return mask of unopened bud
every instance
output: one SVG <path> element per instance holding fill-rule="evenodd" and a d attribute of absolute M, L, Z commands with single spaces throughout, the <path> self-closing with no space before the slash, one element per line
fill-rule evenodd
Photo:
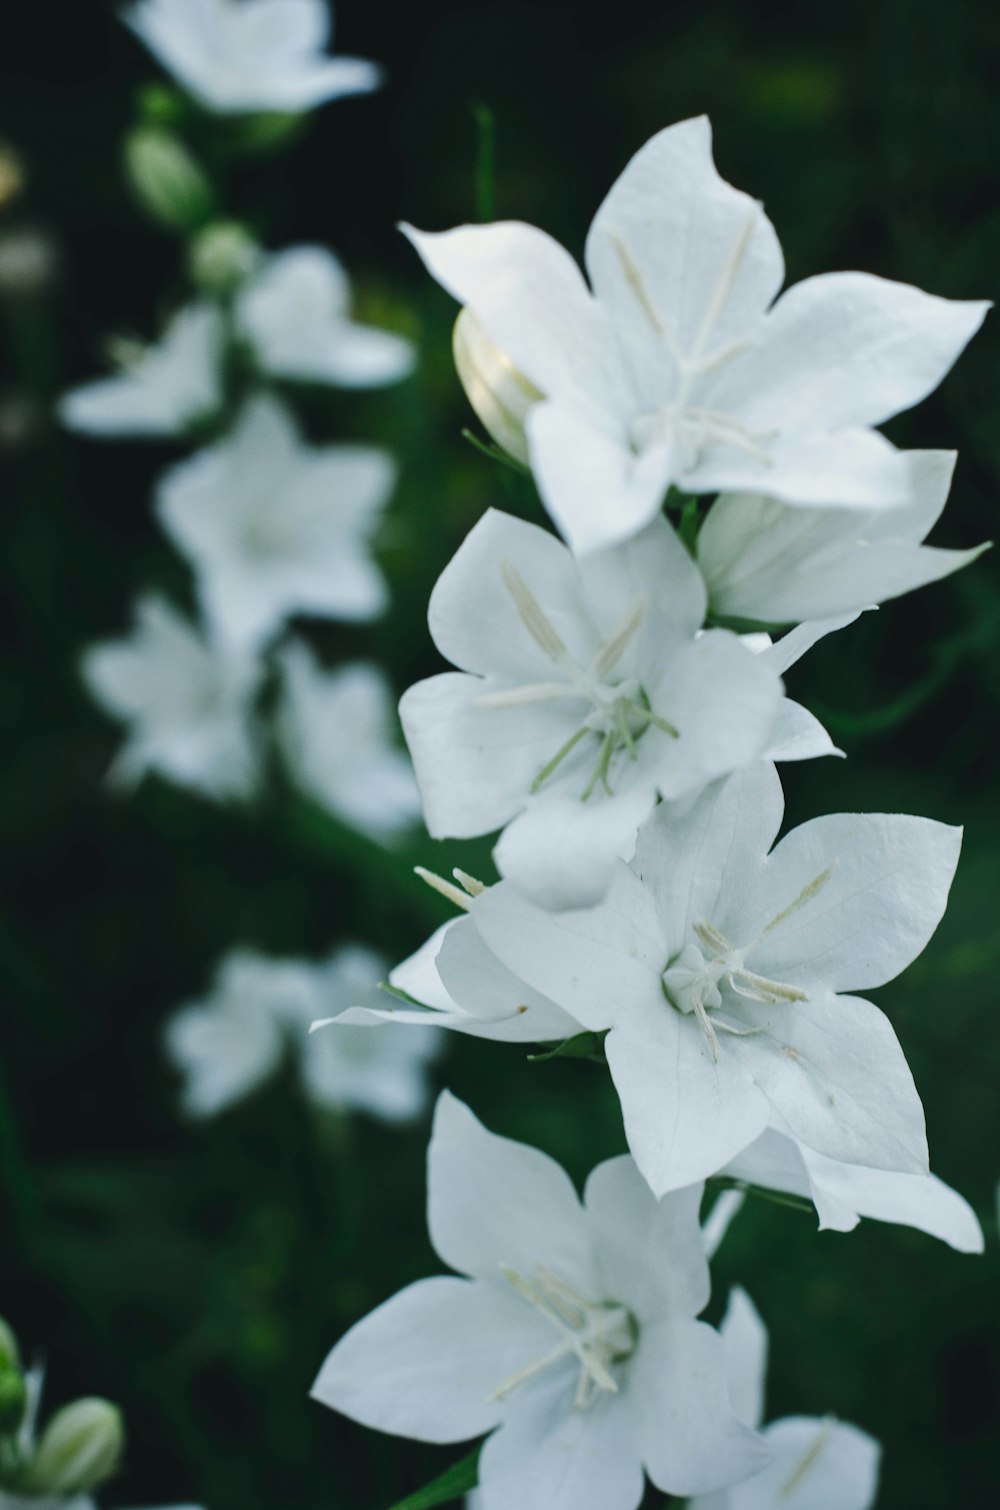
<path fill-rule="evenodd" d="M 203 170 L 179 139 L 165 129 L 155 126 L 139 126 L 129 133 L 125 143 L 125 163 L 129 182 L 141 203 L 152 217 L 173 229 L 188 232 L 199 230 L 214 212 L 214 194 L 209 180 Z"/>
<path fill-rule="evenodd" d="M 545 396 L 521 373 L 502 350 L 491 340 L 468 307 L 460 311 L 453 333 L 453 352 L 457 370 L 470 402 L 478 417 L 496 443 L 522 464 L 528 465 L 529 455 L 524 422 L 531 407 Z"/>
<path fill-rule="evenodd" d="M 22 1375 L 17 1368 L 0 1365 L 0 1437 L 12 1435 L 17 1432 L 23 1419 L 27 1403 L 27 1389 Z"/>
<path fill-rule="evenodd" d="M 240 286 L 255 269 L 260 259 L 260 248 L 245 226 L 234 220 L 210 224 L 192 240 L 189 253 L 189 266 L 192 279 L 198 288 L 207 293 L 219 296 L 227 295 Z"/>
<path fill-rule="evenodd" d="M 51 1418 L 42 1434 L 20 1487 L 28 1495 L 70 1496 L 91 1491 L 114 1474 L 118 1467 L 124 1447 L 124 1430 L 120 1411 L 108 1401 L 93 1396 L 76 1401 L 60 1410 Z"/>

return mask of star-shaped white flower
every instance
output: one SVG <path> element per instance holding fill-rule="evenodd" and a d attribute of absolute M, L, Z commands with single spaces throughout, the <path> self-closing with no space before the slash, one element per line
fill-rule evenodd
<path fill-rule="evenodd" d="M 860 610 L 940 579 L 974 561 L 988 546 L 958 551 L 925 546 L 921 543 L 939 517 L 947 498 L 956 457 L 954 452 L 916 451 L 902 454 L 910 470 L 913 503 L 888 510 L 799 509 L 759 495 L 725 494 L 713 504 L 697 537 L 697 561 L 707 584 L 711 612 L 716 616 L 778 624 L 797 623 Z"/>
<path fill-rule="evenodd" d="M 407 376 L 415 363 L 412 344 L 394 333 L 352 321 L 350 286 L 345 270 L 332 252 L 321 246 L 304 245 L 269 257 L 259 272 L 242 288 L 235 305 L 237 327 L 252 347 L 260 368 L 277 377 L 361 389 L 389 385 Z"/>
<path fill-rule="evenodd" d="M 657 513 L 671 484 L 690 492 L 753 491 L 797 505 L 878 508 L 913 501 L 908 464 L 873 427 L 921 400 L 940 382 L 983 319 L 988 304 L 946 301 L 907 286 L 857 272 L 826 274 L 796 284 L 772 304 L 785 276 L 780 246 L 761 205 L 721 180 L 713 164 L 709 121 L 698 117 L 661 131 L 633 158 L 599 209 L 586 242 L 589 288 L 572 258 L 545 233 L 515 221 L 429 234 L 406 229 L 431 272 L 472 313 L 489 338 L 527 381 L 545 396 L 528 413 L 526 429 L 532 467 L 546 506 L 575 551 L 589 551 L 638 532 Z"/>
<path fill-rule="evenodd" d="M 208 110 L 223 114 L 261 112 L 299 113 L 336 98 L 371 91 L 380 83 L 381 71 L 374 63 L 350 57 L 328 57 L 324 51 L 331 39 L 331 7 L 323 0 L 138 0 L 122 18 L 174 78 Z"/>
<path fill-rule="evenodd" d="M 387 1122 L 406 1122 L 421 1115 L 428 1100 L 428 1069 L 442 1047 L 439 1034 L 412 1034 L 399 1027 L 383 1025 L 384 1032 L 350 1026 L 335 1034 L 312 1034 L 312 1024 L 325 1013 L 344 1010 L 352 1004 L 384 1000 L 378 984 L 386 978 L 387 963 L 363 945 L 343 945 L 325 961 L 315 965 L 300 959 L 273 959 L 243 948 L 232 952 L 219 964 L 209 996 L 179 1008 L 166 1024 L 165 1039 L 168 1054 L 183 1077 L 182 1103 L 189 1116 L 210 1118 L 253 1092 L 276 1071 L 286 1053 L 292 1053 L 307 1099 L 325 1109 L 360 1111 Z"/>
<path fill-rule="evenodd" d="M 706 594 L 700 573 L 666 521 L 655 520 L 635 539 L 577 562 L 558 540 L 543 529 L 490 510 L 471 532 L 434 588 L 429 611 L 430 628 L 439 651 L 462 669 L 417 684 L 405 693 L 399 709 L 422 795 L 427 826 L 433 837 L 470 837 L 507 826 L 495 853 L 500 870 L 554 905 L 598 896 L 616 855 L 631 855 L 636 829 L 658 800 L 691 797 L 713 779 L 763 755 L 777 732 L 783 699 L 779 673 L 726 630 L 702 631 Z"/>
<path fill-rule="evenodd" d="M 754 1433 L 738 1424 L 727 1403 L 724 1355 L 719 1336 L 695 1318 L 709 1298 L 709 1273 L 698 1225 L 699 1187 L 655 1203 L 627 1157 L 610 1160 L 592 1171 L 582 1204 L 561 1168 L 535 1149 L 489 1134 L 466 1107 L 445 1092 L 438 1103 L 429 1155 L 428 1223 L 435 1250 L 459 1275 L 417 1281 L 357 1324 L 330 1353 L 313 1387 L 314 1398 L 369 1426 L 431 1442 L 457 1442 L 491 1432 L 478 1461 L 482 1510 L 634 1510 L 644 1494 L 644 1472 L 663 1491 L 690 1494 L 736 1481 L 767 1461 Z"/>
<path fill-rule="evenodd" d="M 352 663 L 331 671 L 323 670 L 306 644 L 296 641 L 285 647 L 278 657 L 282 680 L 282 697 L 278 715 L 278 737 L 290 774 L 303 793 L 344 822 L 382 842 L 389 842 L 413 823 L 419 814 L 419 797 L 408 756 L 395 743 L 397 723 L 391 690 L 381 669 L 371 663 Z"/>
<path fill-rule="evenodd" d="M 263 676 L 263 666 L 254 658 L 203 636 L 162 597 L 147 593 L 135 605 L 135 628 L 129 636 L 89 647 L 82 660 L 82 673 L 92 695 L 109 712 L 129 725 L 129 734 L 112 767 L 111 777 L 127 785 L 135 785 L 148 770 L 216 798 L 250 795 L 260 779 L 258 741 L 253 722 L 253 704 Z"/>
<path fill-rule="evenodd" d="M 908 1068 L 888 1019 L 868 1001 L 844 993 L 882 984 L 897 975 L 923 949 L 941 917 L 958 856 L 961 831 L 924 819 L 895 815 L 834 815 L 813 820 L 790 832 L 768 855 L 782 818 L 782 793 L 773 767 L 762 762 L 714 787 L 682 810 L 663 804 L 641 828 L 632 868 L 619 863 L 606 898 L 594 908 L 546 914 L 505 882 L 484 891 L 472 905 L 471 918 L 488 947 L 508 969 L 591 1031 L 609 1030 L 604 1049 L 622 1105 L 626 1134 L 638 1166 L 657 1195 L 713 1174 L 750 1145 L 777 1116 L 798 1141 L 833 1160 L 906 1174 L 927 1175 L 923 1112 Z M 453 976 L 447 988 L 461 1002 L 464 988 Z"/>
<path fill-rule="evenodd" d="M 871 1510 L 877 1494 L 881 1451 L 878 1443 L 861 1429 L 832 1417 L 814 1418 L 797 1416 L 784 1418 L 763 1427 L 762 1436 L 774 1455 L 770 1465 L 741 1484 L 689 1500 L 688 1510 Z M 746 1293 L 738 1287 L 731 1292 L 726 1313 L 720 1329 L 726 1353 L 731 1404 L 738 1417 L 754 1428 L 762 1427 L 768 1343 L 766 1327 Z"/>
<path fill-rule="evenodd" d="M 206 615 L 221 637 L 256 650 L 269 641 L 291 615 L 300 612 L 349 621 L 368 620 L 383 612 L 388 598 L 384 580 L 370 553 L 370 539 L 395 482 L 395 467 L 389 455 L 374 448 L 351 445 L 312 447 L 303 442 L 287 410 L 273 397 L 259 396 L 248 400 L 231 434 L 170 469 L 157 485 L 156 508 L 163 528 L 194 566 Z"/>
<path fill-rule="evenodd" d="M 191 423 L 217 410 L 222 400 L 221 367 L 224 339 L 220 314 L 209 305 L 192 305 L 175 316 L 158 343 L 137 351 L 120 373 L 86 384 L 65 394 L 58 405 L 59 418 L 68 428 L 96 437 L 168 437 L 181 434 Z"/>

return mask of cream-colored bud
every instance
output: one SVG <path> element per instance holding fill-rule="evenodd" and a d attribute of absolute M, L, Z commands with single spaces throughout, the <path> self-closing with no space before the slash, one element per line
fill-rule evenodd
<path fill-rule="evenodd" d="M 144 208 L 156 219 L 173 229 L 188 232 L 199 230 L 210 218 L 214 209 L 214 194 L 209 180 L 197 162 L 178 138 L 161 127 L 139 126 L 128 134 L 125 144 L 125 165 L 130 184 Z"/>
<path fill-rule="evenodd" d="M 524 465 L 530 463 L 524 422 L 531 407 L 545 396 L 520 372 L 507 356 L 490 338 L 467 306 L 460 311 L 453 331 L 453 352 L 457 370 L 470 402 L 482 424 L 500 447 Z"/>
<path fill-rule="evenodd" d="M 50 1420 L 40 1438 L 19 1488 L 28 1495 L 68 1496 L 89 1492 L 116 1473 L 124 1448 L 124 1429 L 120 1411 L 107 1400 L 86 1396 L 59 1410 Z"/>
<path fill-rule="evenodd" d="M 189 247 L 189 266 L 192 279 L 198 288 L 209 294 L 225 296 L 239 287 L 257 267 L 261 255 L 259 246 L 245 226 L 234 220 L 212 223 L 194 237 Z"/>

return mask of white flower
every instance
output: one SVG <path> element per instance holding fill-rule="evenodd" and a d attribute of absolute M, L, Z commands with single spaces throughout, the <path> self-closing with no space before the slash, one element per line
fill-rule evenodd
<path fill-rule="evenodd" d="M 709 1277 L 698 1225 L 699 1188 L 655 1203 L 627 1157 L 610 1160 L 592 1171 L 582 1204 L 562 1169 L 535 1149 L 489 1134 L 466 1107 L 445 1092 L 438 1103 L 429 1155 L 428 1223 L 435 1250 L 460 1275 L 419 1280 L 356 1325 L 330 1353 L 314 1385 L 314 1398 L 369 1426 L 431 1442 L 460 1442 L 492 1431 L 479 1460 L 481 1505 L 491 1510 L 634 1510 L 644 1494 L 643 1469 L 662 1490 L 687 1494 L 739 1480 L 766 1460 L 755 1435 L 737 1423 L 728 1406 L 722 1344 L 711 1328 L 693 1319 L 709 1300 Z"/>
<path fill-rule="evenodd" d="M 122 17 L 164 67 L 205 108 L 220 113 L 269 112 L 299 113 L 330 100 L 375 89 L 380 81 L 380 70 L 373 63 L 350 57 L 327 57 L 323 51 L 331 39 L 331 13 L 325 0 L 140 0 Z"/>
<path fill-rule="evenodd" d="M 59 418 L 68 428 L 97 437 L 139 436 L 159 437 L 180 435 L 190 423 L 217 410 L 222 398 L 221 377 L 223 333 L 220 315 L 212 306 L 196 304 L 184 309 L 171 321 L 159 343 L 138 351 L 119 374 L 89 383 L 64 395 L 58 406 Z"/>
<path fill-rule="evenodd" d="M 699 117 L 661 131 L 634 157 L 599 209 L 587 239 L 586 262 L 593 293 L 568 254 L 543 232 L 516 222 L 460 228 L 436 235 L 406 229 L 431 272 L 475 316 L 487 335 L 528 382 L 546 395 L 526 419 L 531 462 L 546 506 L 575 551 L 591 550 L 636 533 L 657 513 L 671 484 L 690 492 L 753 491 L 803 506 L 841 506 L 868 509 L 912 501 L 908 464 L 873 427 L 921 400 L 940 382 L 984 317 L 988 305 L 947 301 L 878 277 L 852 272 L 816 276 L 793 287 L 772 305 L 785 273 L 776 233 L 758 203 L 721 180 L 712 161 L 710 123 Z"/>
<path fill-rule="evenodd" d="M 697 561 L 707 584 L 711 612 L 717 616 L 779 624 L 811 620 L 863 609 L 946 576 L 976 559 L 988 546 L 961 551 L 926 547 L 921 543 L 940 515 L 946 501 L 956 458 L 953 452 L 916 451 L 902 454 L 910 470 L 913 503 L 889 510 L 798 509 L 762 496 L 725 494 L 712 505 L 697 538 Z"/>
<path fill-rule="evenodd" d="M 361 389 L 393 383 L 408 375 L 414 365 L 414 349 L 404 338 L 387 331 L 354 322 L 350 317 L 350 286 L 344 269 L 332 252 L 321 246 L 305 245 L 271 256 L 239 294 L 234 308 L 238 328 L 250 343 L 260 366 L 273 376 Z"/>
<path fill-rule="evenodd" d="M 770 1464 L 744 1483 L 689 1501 L 688 1510 L 871 1510 L 877 1491 L 881 1452 L 878 1443 L 863 1431 L 834 1417 L 812 1418 L 797 1416 L 780 1419 L 763 1428 L 762 1436 L 774 1455 Z M 764 1324 L 746 1293 L 738 1287 L 731 1292 L 726 1314 L 720 1329 L 726 1353 L 731 1404 L 738 1417 L 754 1428 L 762 1426 L 764 1412 L 764 1394 L 768 1339 Z"/>
<path fill-rule="evenodd" d="M 591 909 L 547 914 L 505 882 L 484 891 L 471 906 L 474 926 L 501 963 L 591 1031 L 610 1029 L 604 1049 L 621 1100 L 626 1133 L 637 1164 L 657 1195 L 713 1174 L 758 1137 L 776 1115 L 799 1142 L 835 1160 L 909 1174 L 928 1173 L 923 1114 L 906 1061 L 887 1018 L 869 1002 L 845 993 L 891 980 L 922 950 L 943 913 L 958 854 L 961 831 L 924 819 L 894 815 L 831 815 L 793 829 L 768 856 L 782 817 L 782 793 L 773 767 L 763 762 L 714 787 L 683 811 L 662 805 L 641 829 L 631 869 L 620 863 L 604 902 Z M 463 989 L 453 976 L 447 988 L 461 1002 Z"/>
<path fill-rule="evenodd" d="M 146 593 L 135 603 L 135 628 L 130 636 L 89 647 L 82 660 L 82 673 L 92 695 L 106 710 L 129 725 L 128 737 L 112 768 L 112 778 L 132 786 L 149 770 L 214 797 L 250 795 L 258 783 L 259 758 L 252 718 L 253 703 L 264 672 L 258 661 L 205 638 L 160 595 Z"/>
<path fill-rule="evenodd" d="M 371 663 L 353 663 L 329 672 L 321 669 L 309 648 L 297 640 L 283 649 L 278 658 L 283 688 L 278 717 L 278 738 L 292 778 L 305 795 L 349 825 L 386 843 L 413 823 L 419 814 L 419 797 L 408 757 L 394 742 L 396 719 L 391 691 L 381 668 Z"/>
<path fill-rule="evenodd" d="M 399 707 L 432 837 L 469 837 L 508 826 L 495 853 L 500 870 L 554 905 L 598 896 L 616 854 L 631 855 L 636 830 L 658 799 L 689 797 L 720 775 L 762 756 L 777 725 L 783 695 L 779 674 L 726 630 L 701 631 L 706 595 L 698 570 L 666 521 L 656 520 L 631 541 L 579 561 L 545 530 L 490 510 L 471 532 L 434 588 L 429 609 L 430 628 L 439 651 L 463 670 L 439 675 L 408 689 Z"/>
<path fill-rule="evenodd" d="M 316 1034 L 309 1031 L 318 1016 L 360 1002 L 381 1000 L 378 983 L 386 978 L 386 964 L 378 955 L 360 945 L 345 945 L 318 966 L 299 959 L 272 959 L 246 949 L 233 950 L 219 965 L 209 997 L 179 1008 L 165 1026 L 167 1052 L 183 1077 L 183 1105 L 189 1116 L 211 1117 L 250 1094 L 276 1071 L 286 1053 L 293 1053 L 307 1099 L 323 1108 L 359 1110 L 386 1121 L 401 1122 L 419 1117 L 428 1102 L 427 1068 L 441 1049 L 438 1034 L 409 1034 L 401 1028 L 383 1025 L 376 1031 L 360 1027 L 346 1028 L 335 1034 Z"/>
<path fill-rule="evenodd" d="M 297 611 L 346 620 L 369 620 L 383 611 L 388 598 L 384 580 L 370 555 L 370 537 L 393 486 L 395 471 L 391 458 L 379 449 L 350 445 L 312 447 L 303 443 L 289 414 L 275 398 L 260 396 L 248 400 L 231 434 L 168 471 L 157 487 L 156 508 L 164 530 L 193 563 L 207 617 L 222 637 L 257 650 Z"/>
<path fill-rule="evenodd" d="M 862 1217 L 914 1227 L 940 1239 L 962 1253 L 981 1253 L 984 1246 L 983 1233 L 974 1211 L 961 1195 L 932 1174 L 901 1173 L 865 1167 L 832 1159 L 806 1146 L 798 1139 L 772 1126 L 727 1164 L 721 1173 L 750 1184 L 810 1199 L 815 1204 L 821 1229 L 852 1231 Z"/>

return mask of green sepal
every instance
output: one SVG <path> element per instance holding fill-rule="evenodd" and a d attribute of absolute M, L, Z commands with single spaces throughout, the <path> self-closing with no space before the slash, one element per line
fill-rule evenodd
<path fill-rule="evenodd" d="M 394 1504 L 390 1510 L 431 1510 L 435 1507 L 457 1500 L 476 1487 L 478 1480 L 478 1463 L 481 1449 L 478 1445 L 469 1455 L 454 1464 L 438 1477 L 421 1489 Z"/>
<path fill-rule="evenodd" d="M 529 1062 L 535 1063 L 546 1062 L 559 1057 L 579 1058 L 602 1064 L 606 1062 L 603 1045 L 607 1030 L 601 1032 L 585 1031 L 566 1039 L 550 1050 L 533 1054 L 528 1056 Z"/>

